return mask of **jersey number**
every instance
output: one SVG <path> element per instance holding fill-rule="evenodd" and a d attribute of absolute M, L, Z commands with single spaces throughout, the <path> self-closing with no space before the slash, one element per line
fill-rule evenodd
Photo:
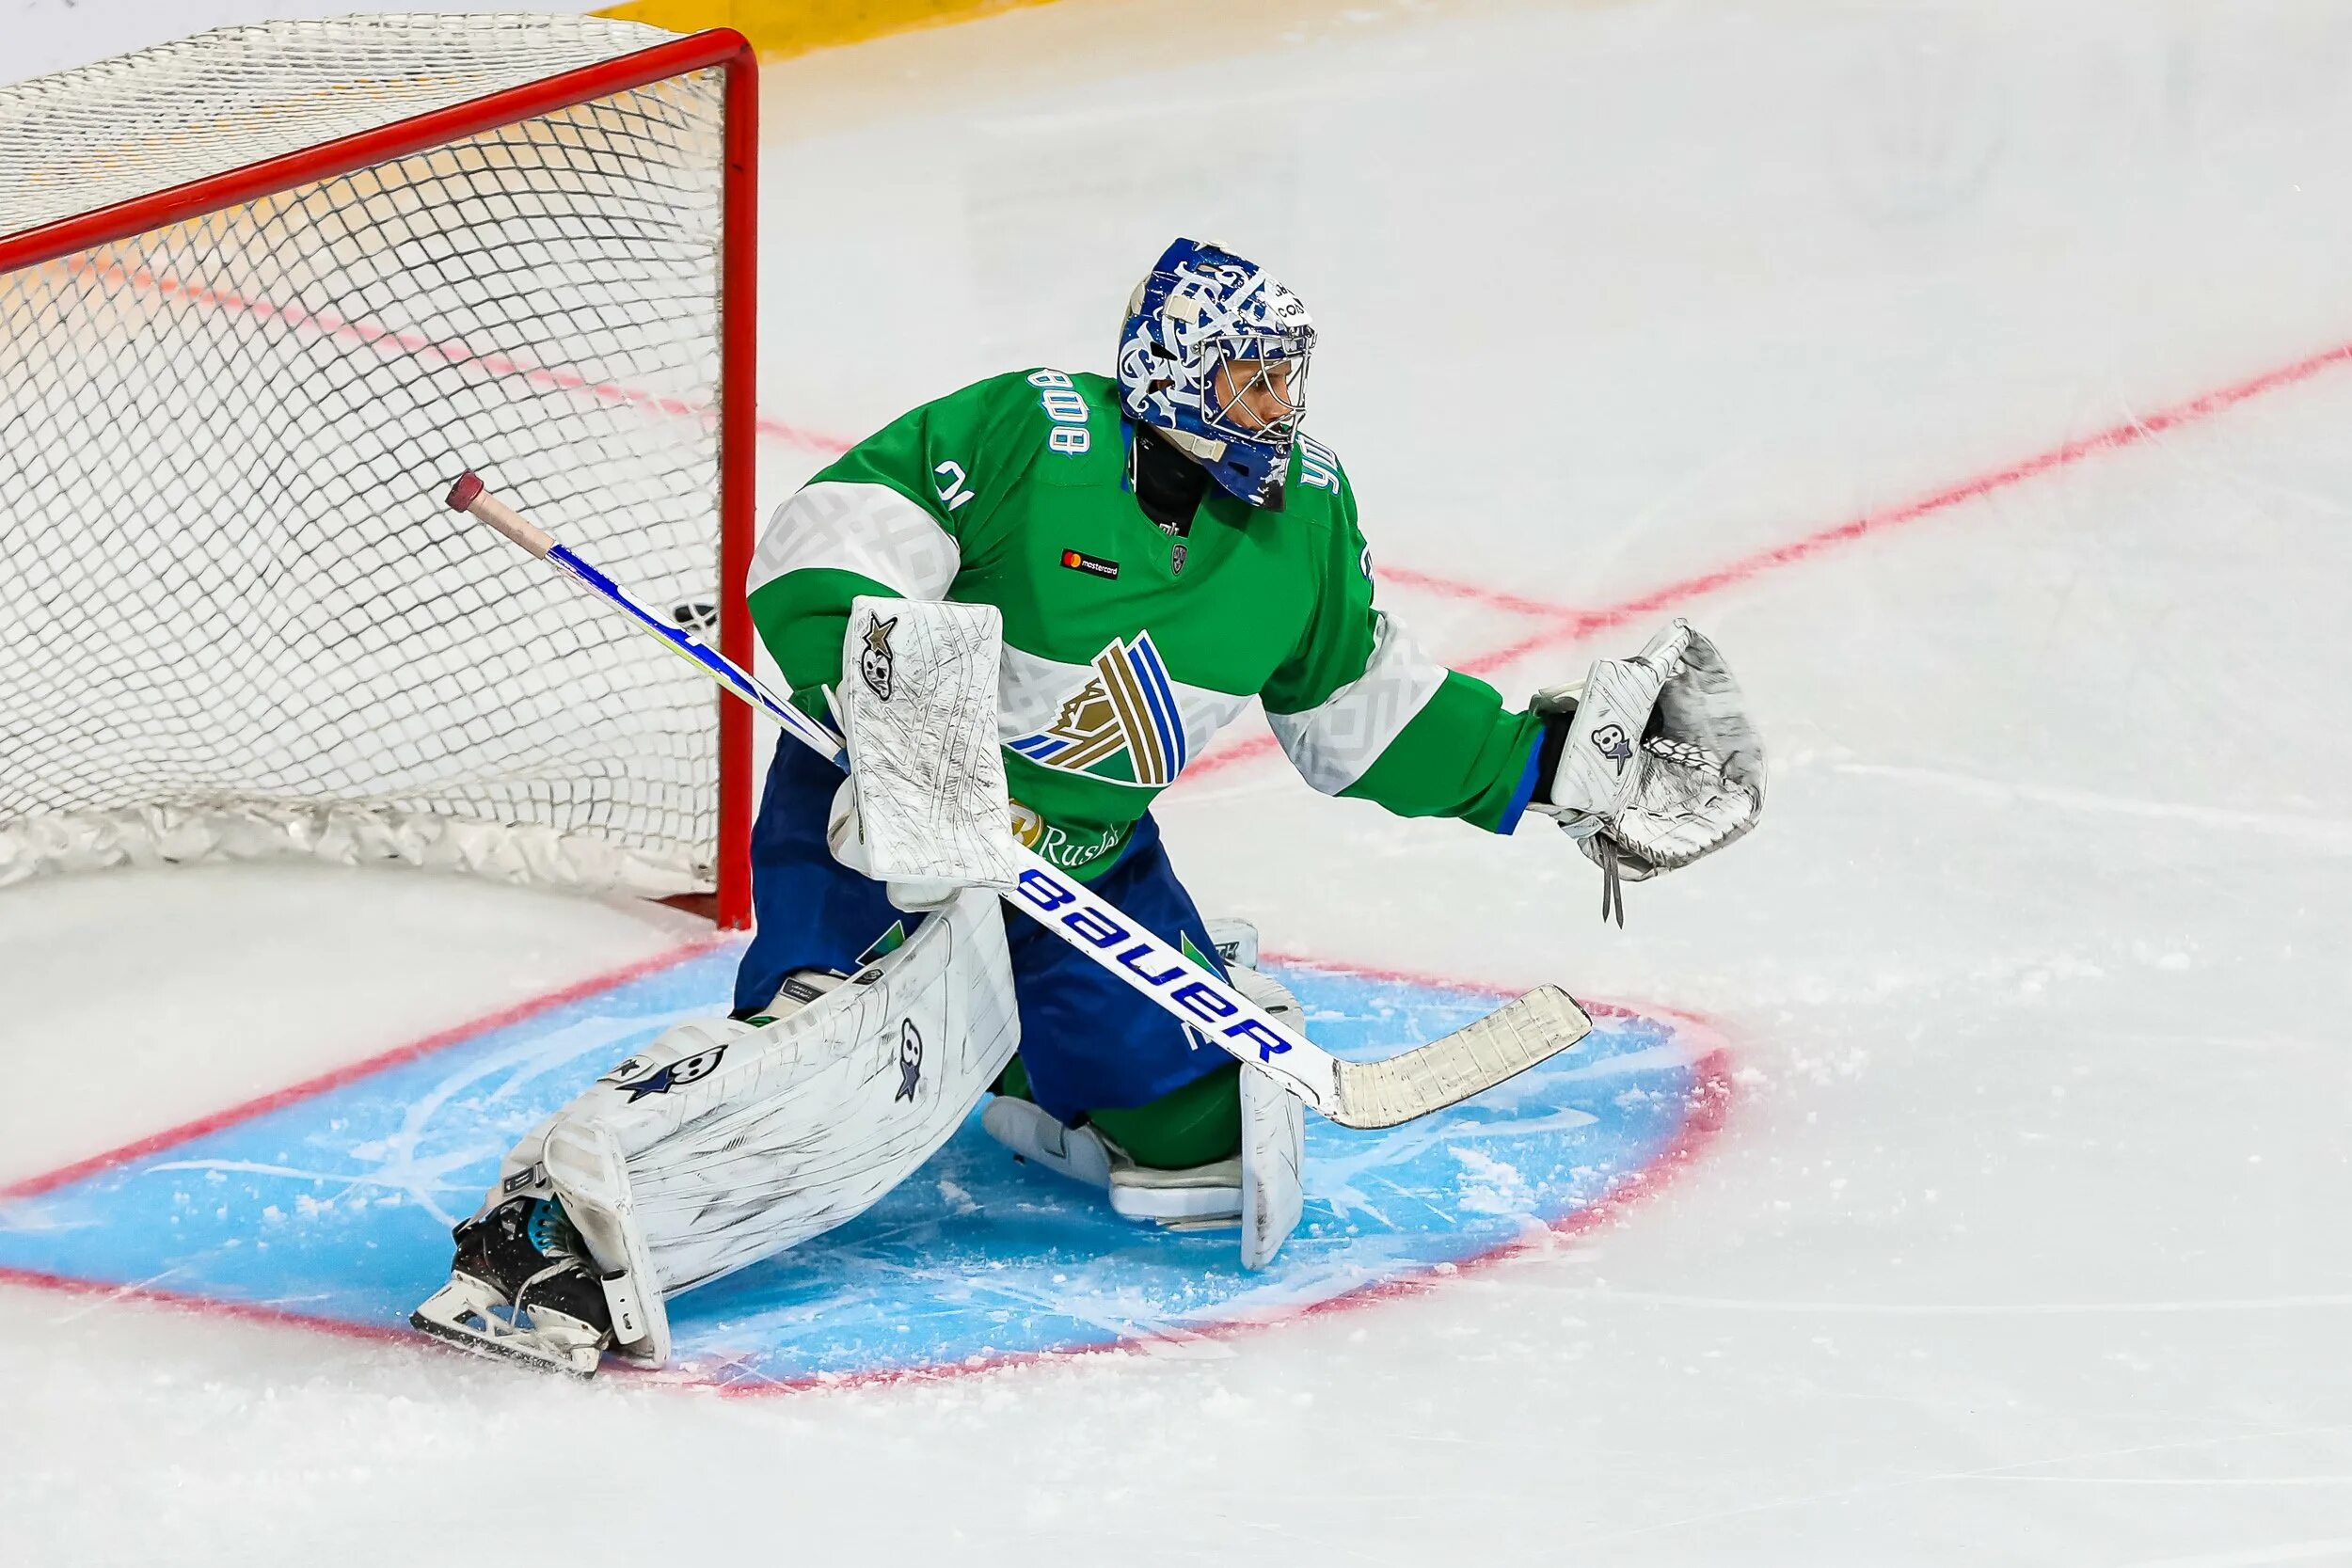
<path fill-rule="evenodd" d="M 940 499 L 949 513 L 953 512 L 975 498 L 976 493 L 965 487 L 967 477 L 965 470 L 957 463 L 946 461 L 935 466 L 934 475 L 943 482 L 939 489 Z"/>
<path fill-rule="evenodd" d="M 1090 435 L 1087 427 L 1089 413 L 1085 401 L 1075 390 L 1069 375 L 1054 370 L 1039 370 L 1027 377 L 1030 384 L 1041 388 L 1041 406 L 1055 425 L 1048 437 L 1049 450 L 1067 454 L 1084 453 L 1090 448 Z"/>

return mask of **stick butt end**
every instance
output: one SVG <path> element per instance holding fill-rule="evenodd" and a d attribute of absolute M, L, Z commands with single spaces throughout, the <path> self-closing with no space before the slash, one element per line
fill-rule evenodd
<path fill-rule="evenodd" d="M 452 511 L 468 512 L 484 491 L 484 483 L 478 474 L 469 469 L 453 484 L 446 496 L 446 503 Z"/>

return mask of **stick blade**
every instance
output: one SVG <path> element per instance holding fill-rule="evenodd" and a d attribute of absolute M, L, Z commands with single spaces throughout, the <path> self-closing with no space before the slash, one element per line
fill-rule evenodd
<path fill-rule="evenodd" d="M 1564 989 L 1548 985 L 1526 993 L 1477 1022 L 1419 1048 L 1382 1061 L 1340 1063 L 1337 1107 L 1330 1119 L 1354 1129 L 1384 1129 L 1457 1104 L 1572 1047 L 1592 1031 L 1591 1019 Z"/>

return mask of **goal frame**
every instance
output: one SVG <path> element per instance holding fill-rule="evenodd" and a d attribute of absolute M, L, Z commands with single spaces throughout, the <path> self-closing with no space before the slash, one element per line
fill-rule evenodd
<path fill-rule="evenodd" d="M 742 592 L 755 542 L 757 100 L 756 52 L 740 32 L 720 27 L 173 186 L 0 237 L 0 275 L 422 151 L 440 145 L 699 71 L 722 71 L 724 163 L 719 272 L 719 646 L 727 657 L 748 667 L 754 655 L 754 631 Z M 749 849 L 753 805 L 753 732 L 749 708 L 713 697 L 718 763 L 713 915 L 721 928 L 746 928 L 752 916 Z"/>

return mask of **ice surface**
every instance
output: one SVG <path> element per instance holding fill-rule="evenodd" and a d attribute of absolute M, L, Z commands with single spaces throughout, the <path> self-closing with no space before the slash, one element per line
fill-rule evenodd
<path fill-rule="evenodd" d="M 1274 948 L 1695 1008 L 1721 1022 L 1742 1069 L 1728 1124 L 1697 1164 L 1602 1229 L 1419 1297 L 1232 1341 L 902 1387 L 749 1402 L 519 1378 L 507 1369 L 105 1300 L 0 1289 L 0 1557 L 11 1561 L 414 1563 L 451 1549 L 501 1560 L 997 1562 L 2203 1564 L 2352 1560 L 2351 1058 L 2352 804 L 2341 672 L 2352 665 L 2352 362 L 2255 382 L 2349 341 L 2352 12 L 2313 3 L 1380 5 L 1280 20 L 1231 4 L 1068 4 L 771 68 L 762 404 L 776 420 L 851 436 L 926 395 L 1015 363 L 1098 366 L 1124 289 L 1174 230 L 1263 253 L 1309 299 L 1326 334 L 1311 427 L 1347 460 L 1394 610 L 1516 697 L 1683 611 L 1721 642 L 1757 705 L 1776 774 L 1764 827 L 1715 863 L 1629 891 L 1629 928 L 1601 928 L 1592 868 L 1534 823 L 1509 844 L 1314 797 L 1263 752 L 1207 757 L 1162 811 L 1173 854 L 1210 908 L 1258 918 Z M 245 868 L 59 880 L 0 895 L 0 1164 L 23 1177 L 676 943 L 667 914 L 421 877 Z M 1883 526 L 1687 594 L 1658 592 L 1873 514 Z M 820 458 L 779 440 L 762 472 L 771 504 Z"/>

